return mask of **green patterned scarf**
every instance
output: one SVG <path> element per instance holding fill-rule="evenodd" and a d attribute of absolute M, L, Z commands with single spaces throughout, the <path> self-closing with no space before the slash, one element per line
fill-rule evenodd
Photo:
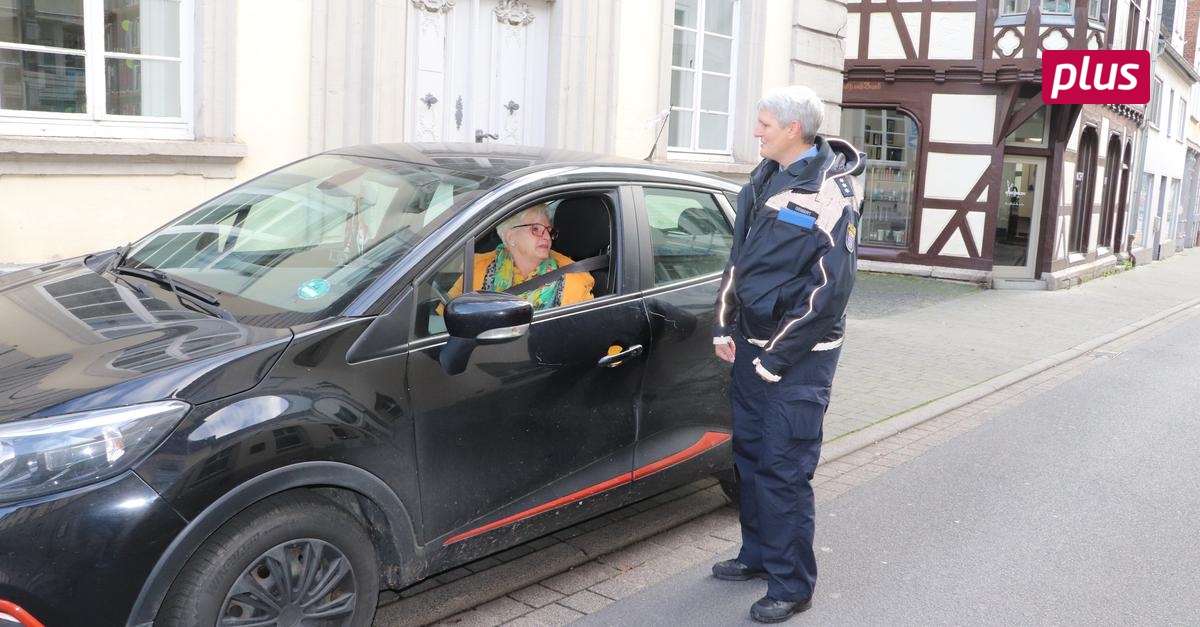
<path fill-rule="evenodd" d="M 483 291 L 504 291 L 513 286 L 517 271 L 513 258 L 503 243 L 495 249 L 496 257 L 488 267 L 482 285 Z M 529 301 L 536 311 L 561 305 L 564 276 L 559 279 L 532 291 L 520 294 L 521 297 Z M 548 258 L 539 264 L 533 276 L 539 276 L 559 268 L 552 253 Z"/>

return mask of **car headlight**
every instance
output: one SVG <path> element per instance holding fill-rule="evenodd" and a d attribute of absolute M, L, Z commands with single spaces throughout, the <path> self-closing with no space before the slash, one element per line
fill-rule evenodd
<path fill-rule="evenodd" d="M 127 469 L 143 455 L 158 445 L 188 411 L 191 405 L 180 401 L 163 401 L 137 405 L 67 414 L 0 425 L 0 501 L 24 499 L 78 487 L 113 476 Z"/>

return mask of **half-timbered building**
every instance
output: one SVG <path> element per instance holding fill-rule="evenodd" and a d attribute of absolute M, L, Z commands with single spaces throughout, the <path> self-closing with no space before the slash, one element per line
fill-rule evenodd
<path fill-rule="evenodd" d="M 1041 94 L 1041 56 L 1045 50 L 1144 48 L 1149 37 L 1150 0 L 848 0 L 842 133 L 867 152 L 866 199 L 860 232 L 861 267 L 987 282 L 996 287 L 1059 288 L 1102 273 L 1129 256 L 1130 204 L 1144 106 L 1043 105 Z"/>

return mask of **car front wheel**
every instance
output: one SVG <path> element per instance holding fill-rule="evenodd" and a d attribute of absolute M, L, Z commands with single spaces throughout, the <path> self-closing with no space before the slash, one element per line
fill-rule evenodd
<path fill-rule="evenodd" d="M 156 624 L 217 626 L 234 625 L 307 625 L 335 627 L 365 627 L 371 624 L 378 596 L 378 564 L 374 547 L 362 524 L 342 508 L 322 497 L 296 492 L 274 496 L 247 509 L 220 528 L 193 555 L 170 590 Z"/>

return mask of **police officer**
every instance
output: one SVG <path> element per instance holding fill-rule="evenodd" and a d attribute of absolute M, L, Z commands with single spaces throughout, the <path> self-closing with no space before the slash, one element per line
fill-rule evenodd
<path fill-rule="evenodd" d="M 751 606 L 750 616 L 758 622 L 780 622 L 810 607 L 817 574 L 813 548 L 815 504 L 810 482 L 819 460 L 824 415 L 843 340 L 845 309 L 855 279 L 857 230 L 862 193 L 852 176 L 861 171 L 863 156 L 847 142 L 816 135 L 823 118 L 823 103 L 809 88 L 789 87 L 771 92 L 759 102 L 756 132 L 763 159 L 739 194 L 734 243 L 719 291 L 713 341 L 717 357 L 732 363 L 733 450 L 740 483 L 740 519 L 743 543 L 737 558 L 713 565 L 713 576 L 731 581 L 765 576 L 768 594 Z"/>

